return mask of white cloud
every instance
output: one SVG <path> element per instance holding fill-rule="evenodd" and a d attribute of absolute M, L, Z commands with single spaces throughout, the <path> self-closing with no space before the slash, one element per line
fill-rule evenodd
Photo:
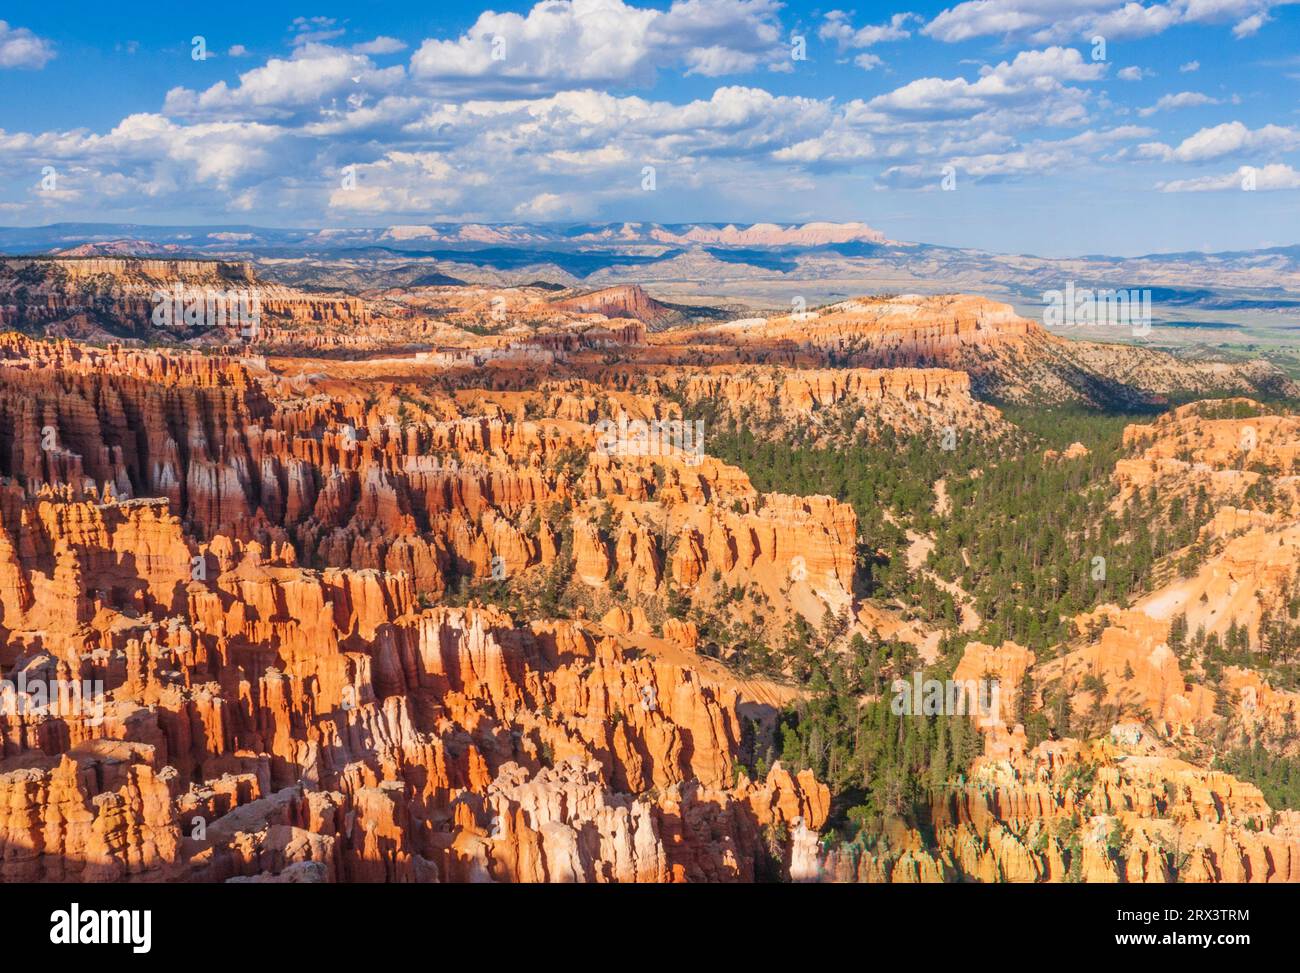
<path fill-rule="evenodd" d="M 940 119 L 966 117 L 1010 106 L 1026 108 L 1038 117 L 1079 118 L 1086 91 L 1062 85 L 1063 81 L 1095 81 L 1105 77 L 1107 64 L 1085 61 L 1077 50 L 1052 46 L 1044 51 L 1020 51 L 1012 61 L 981 67 L 979 79 L 973 82 L 963 79 L 921 78 L 870 100 L 866 109 L 881 116 Z"/>
<path fill-rule="evenodd" d="M 870 136 L 864 133 L 838 129 L 778 150 L 773 154 L 776 161 L 805 164 L 853 164 L 877 157 L 879 153 L 876 144 Z"/>
<path fill-rule="evenodd" d="M 548 158 L 560 163 L 566 167 L 578 171 L 589 171 L 627 164 L 631 160 L 628 152 L 620 145 L 608 145 L 597 148 L 578 151 L 558 149 L 548 153 Z"/>
<path fill-rule="evenodd" d="M 55 57 L 54 47 L 50 41 L 39 37 L 26 28 L 12 27 L 4 20 L 0 20 L 0 68 L 14 68 L 39 69 Z"/>
<path fill-rule="evenodd" d="M 241 113 L 257 117 L 287 116 L 300 109 L 318 106 L 322 96 L 391 89 L 405 79 L 405 69 L 401 66 L 379 69 L 365 56 L 318 45 L 306 45 L 296 48 L 291 58 L 272 58 L 265 64 L 241 74 L 234 88 L 222 80 L 200 93 L 180 87 L 169 90 L 164 101 L 164 112 L 177 115 L 188 115 Z"/>
<path fill-rule="evenodd" d="M 1243 152 L 1262 153 L 1293 151 L 1300 147 L 1300 131 L 1276 125 L 1267 125 L 1253 131 L 1238 120 L 1202 129 L 1182 141 L 1175 149 L 1161 143 L 1148 143 L 1140 148 L 1140 155 L 1161 161 L 1204 162 Z"/>
<path fill-rule="evenodd" d="M 940 188 L 943 178 L 953 169 L 936 164 L 913 164 L 893 166 L 884 169 L 876 179 L 876 189 L 900 189 L 930 191 Z"/>
<path fill-rule="evenodd" d="M 317 16 L 315 17 L 296 17 L 292 25 L 294 32 L 292 43 L 298 45 L 324 43 L 341 37 L 346 33 L 345 29 L 336 27 L 337 21 L 333 18 Z"/>
<path fill-rule="evenodd" d="M 394 151 L 371 163 L 354 163 L 335 172 L 335 186 L 329 194 L 328 204 L 331 209 L 364 213 L 393 213 L 426 212 L 460 204 L 468 191 L 488 185 L 488 178 L 484 172 L 464 172 L 439 153 Z"/>
<path fill-rule="evenodd" d="M 1199 61 L 1195 60 L 1192 60 L 1181 65 L 1178 70 L 1182 73 L 1189 73 L 1197 71 L 1201 66 Z"/>
<path fill-rule="evenodd" d="M 827 13 L 817 35 L 823 40 L 834 40 L 839 50 L 866 48 L 879 43 L 909 38 L 912 33 L 905 27 L 910 21 L 923 19 L 912 13 L 895 13 L 887 24 L 862 27 L 855 30 L 849 21 L 850 14 L 840 10 L 834 10 Z"/>
<path fill-rule="evenodd" d="M 1156 35 L 1162 33 L 1179 22 L 1178 8 L 1175 3 L 1144 5 L 1134 2 L 1113 5 L 1114 9 L 1107 10 L 1097 15 L 1086 13 L 1077 16 L 1067 22 L 1054 24 L 1041 29 L 1038 34 L 1046 37 L 1067 36 L 1089 34 L 1102 36 L 1110 40 L 1132 39 Z"/>
<path fill-rule="evenodd" d="M 342 29 L 328 18 L 296 21 L 287 54 L 230 68 L 226 79 L 203 89 L 173 88 L 160 111 L 130 115 L 102 134 L 86 131 L 0 132 L 0 170 L 31 173 L 48 161 L 70 175 L 64 188 L 83 206 L 223 213 L 242 211 L 306 220 L 327 213 L 358 221 L 381 213 L 402 221 L 428 221 L 435 212 L 476 220 L 575 218 L 669 205 L 779 207 L 790 193 L 829 198 L 874 176 L 879 187 L 934 189 L 943 165 L 956 165 L 965 181 L 1047 179 L 1053 171 L 1105 166 L 1123 158 L 1199 163 L 1242 151 L 1232 164 L 1296 147 L 1297 133 L 1276 125 L 1250 131 L 1239 122 L 1204 130 L 1171 148 L 1149 129 L 1114 124 L 1124 116 L 1218 103 L 1193 91 L 1166 95 L 1147 108 L 1115 103 L 1098 83 L 1120 66 L 1091 60 L 1089 49 L 1055 44 L 1010 52 L 999 62 L 916 78 L 853 100 L 783 95 L 755 84 L 721 85 L 694 99 L 634 95 L 623 89 L 665 71 L 700 78 L 793 68 L 776 0 L 676 0 L 664 9 L 637 8 L 626 0 L 544 0 L 520 13 L 484 13 L 463 35 L 416 44 L 409 62 L 381 69 L 371 58 L 402 48 L 393 38 L 325 43 Z M 857 27 L 849 14 L 833 10 L 814 31 L 862 71 L 882 68 L 878 45 L 916 33 L 921 18 L 901 13 L 880 24 Z M 641 192 L 641 170 L 655 166 L 660 194 Z M 503 62 L 491 60 L 493 36 L 505 37 Z M 1176 0 L 1185 14 L 1193 3 L 1237 4 L 1239 0 Z M 357 179 L 350 189 L 341 185 L 341 171 L 350 165 Z M 1124 9 L 1109 1 L 1093 5 L 1098 16 Z M 53 204 L 31 198 L 29 214 Z M 229 56 L 252 56 L 241 44 Z"/>
<path fill-rule="evenodd" d="M 1107 65 L 1101 62 L 1085 61 L 1077 49 L 1054 46 L 1041 51 L 1021 51 L 1010 64 L 1003 62 L 993 68 L 984 67 L 980 72 L 984 77 L 993 76 L 1010 81 L 1020 81 L 1043 78 L 1048 78 L 1064 81 L 1099 81 L 1106 73 Z"/>
<path fill-rule="evenodd" d="M 1061 5 L 1030 0 L 968 0 L 942 11 L 922 29 L 922 33 L 941 41 L 959 42 L 982 36 L 1010 35 L 1021 34 L 1043 26 L 1062 16 L 1068 17 L 1075 8 L 1101 8 L 1114 6 L 1113 2 L 1070 4 L 1061 10 Z"/>
<path fill-rule="evenodd" d="M 1011 147 L 999 146 L 992 151 L 979 151 L 979 146 L 969 146 L 976 151 L 948 151 L 939 153 L 933 163 L 892 166 L 884 170 L 877 179 L 877 188 L 939 190 L 945 167 L 951 167 L 959 181 L 970 180 L 979 181 L 1035 177 L 1085 165 L 1101 152 L 1150 132 L 1146 129 L 1126 126 L 1104 131 L 1086 131 L 1069 138 L 1057 140 L 1041 140 Z"/>
<path fill-rule="evenodd" d="M 465 34 L 453 40 L 426 39 L 410 60 L 414 78 L 441 84 L 490 80 L 507 90 L 541 93 L 596 84 L 651 83 L 657 69 L 683 63 L 690 73 L 710 76 L 751 71 L 761 63 L 788 59 L 777 14 L 780 4 L 775 0 L 676 0 L 667 11 L 634 7 L 619 0 L 542 0 L 526 14 L 484 12 Z"/>
<path fill-rule="evenodd" d="M 1139 109 L 1138 114 L 1142 117 L 1148 117 L 1160 111 L 1182 108 L 1221 104 L 1220 100 L 1198 92 L 1185 91 L 1161 96 L 1154 105 Z"/>
<path fill-rule="evenodd" d="M 1129 81 L 1141 81 L 1147 74 L 1143 68 L 1135 66 L 1129 66 L 1121 69 L 1117 72 L 1117 76 L 1120 80 Z"/>
<path fill-rule="evenodd" d="M 1216 24 L 1235 23 L 1234 33 L 1241 37 L 1254 32 L 1268 19 L 1268 10 L 1292 0 L 1169 0 L 1145 4 L 1132 0 L 966 0 L 940 12 L 921 29 L 924 34 L 945 42 L 958 42 L 986 36 L 1026 37 L 1033 43 L 1085 40 L 1099 34 L 1109 41 L 1156 35 L 1178 24 Z"/>
<path fill-rule="evenodd" d="M 752 71 L 758 63 L 758 55 L 715 45 L 705 48 L 694 48 L 686 53 L 685 60 L 688 67 L 686 75 L 697 74 L 709 77 Z"/>
<path fill-rule="evenodd" d="M 1099 131 L 1089 130 L 1065 139 L 1035 141 L 1009 151 L 955 157 L 952 162 L 960 171 L 976 179 L 1039 175 L 1069 168 L 1077 168 L 1095 159 L 1097 155 L 1124 143 L 1150 134 L 1150 130 L 1135 126 L 1121 126 L 1113 129 Z"/>
<path fill-rule="evenodd" d="M 351 50 L 355 53 L 367 55 L 380 55 L 396 53 L 406 49 L 407 44 L 395 38 L 381 35 L 367 42 L 352 45 Z"/>
<path fill-rule="evenodd" d="M 590 215 L 594 210 L 590 197 L 579 194 L 561 194 L 542 192 L 515 207 L 514 214 L 521 219 L 543 221 L 547 221 L 562 218 L 582 218 Z"/>
<path fill-rule="evenodd" d="M 1209 176 L 1158 183 L 1156 189 L 1169 193 L 1194 192 L 1206 192 L 1236 190 L 1241 191 L 1252 185 L 1255 191 L 1274 191 L 1300 189 L 1300 173 L 1285 164 L 1271 164 L 1258 168 L 1247 166 L 1239 167 L 1236 171 L 1217 176 Z"/>
<path fill-rule="evenodd" d="M 1238 22 L 1233 28 L 1233 35 L 1239 39 L 1255 35 L 1269 19 L 1268 14 L 1260 12 L 1252 15 Z"/>

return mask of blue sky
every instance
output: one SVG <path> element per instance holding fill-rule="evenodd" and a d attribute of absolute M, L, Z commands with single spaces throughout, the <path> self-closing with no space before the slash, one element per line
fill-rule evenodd
<path fill-rule="evenodd" d="M 545 0 L 541 3 L 230 4 L 186 10 L 171 6 L 10 2 L 0 17 L 0 226 L 82 221 L 334 227 L 399 225 L 435 221 L 865 221 L 895 239 L 1049 255 L 1240 249 L 1300 243 L 1300 5 L 1272 0 L 997 0 L 889 5 L 777 3 L 773 0 Z M 207 57 L 196 60 L 193 38 L 202 36 Z"/>

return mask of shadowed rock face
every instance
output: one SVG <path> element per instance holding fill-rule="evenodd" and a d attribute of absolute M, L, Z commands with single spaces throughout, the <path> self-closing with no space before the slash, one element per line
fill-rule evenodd
<path fill-rule="evenodd" d="M 339 294 L 309 293 L 261 280 L 249 263 L 199 260 L 95 257 L 87 258 L 0 258 L 0 327 L 35 329 L 46 335 L 103 340 L 125 339 L 186 340 L 204 345 L 239 339 L 240 332 L 249 330 L 223 316 L 217 325 L 216 297 L 233 295 L 244 300 L 244 312 L 251 319 L 255 308 L 261 339 L 273 340 L 303 329 L 335 328 L 344 331 L 364 330 L 370 323 L 370 314 L 362 300 Z M 182 313 L 160 325 L 159 304 L 186 306 L 204 305 L 202 320 L 186 322 Z"/>
<path fill-rule="evenodd" d="M 35 342 L 7 337 L 0 362 L 0 405 L 7 431 L 0 460 L 0 617 L 6 674 L 45 672 L 61 681 L 103 684 L 94 712 L 2 715 L 5 877 L 12 880 L 227 879 L 617 881 L 750 880 L 756 868 L 789 870 L 789 848 L 771 853 L 764 830 L 816 830 L 830 810 L 825 786 L 776 767 L 759 783 L 733 773 L 743 737 L 735 682 L 644 651 L 648 622 L 639 634 L 581 619 L 521 621 L 496 608 L 419 608 L 457 577 L 538 571 L 571 556 L 592 587 L 658 591 L 666 572 L 770 575 L 776 592 L 797 550 L 826 590 L 850 586 L 856 521 L 850 508 L 824 498 L 761 497 L 741 473 L 714 462 L 691 468 L 678 457 L 596 456 L 583 473 L 538 462 L 564 449 L 593 450 L 593 427 L 580 422 L 532 423 L 480 416 L 384 426 L 362 401 L 266 393 L 235 361 Z M 577 494 L 611 500 L 623 513 L 606 536 L 585 504 L 558 502 Z M 670 556 L 660 520 L 687 542 Z M 670 470 L 657 483 L 651 460 Z M 684 626 L 662 626 L 685 642 Z"/>

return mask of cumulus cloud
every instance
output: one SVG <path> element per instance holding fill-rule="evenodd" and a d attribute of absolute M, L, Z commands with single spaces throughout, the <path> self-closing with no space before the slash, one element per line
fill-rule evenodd
<path fill-rule="evenodd" d="M 909 22 L 923 19 L 912 13 L 900 13 L 893 15 L 888 23 L 882 25 L 866 26 L 856 30 L 850 23 L 850 14 L 840 10 L 832 10 L 826 15 L 817 35 L 823 40 L 834 40 L 839 50 L 866 48 L 882 42 L 902 40 L 910 37 L 912 32 L 905 27 Z"/>
<path fill-rule="evenodd" d="M 39 69 L 55 57 L 54 47 L 50 41 L 39 37 L 26 28 L 12 27 L 4 20 L 0 20 L 0 69 L 7 68 Z"/>
<path fill-rule="evenodd" d="M 1035 115 L 1060 111 L 1058 118 L 1079 117 L 1079 107 L 1087 95 L 1083 90 L 1066 86 L 1063 81 L 1081 82 L 1101 80 L 1107 69 L 1107 64 L 1085 61 L 1076 49 L 1052 47 L 1041 51 L 1022 51 L 1012 61 L 981 67 L 978 80 L 970 81 L 964 78 L 921 78 L 870 100 L 866 110 L 885 116 L 940 119 L 966 117 L 1009 106 L 1029 106 Z"/>
<path fill-rule="evenodd" d="M 494 89 L 485 97 L 450 97 L 418 73 L 419 52 L 407 67 L 378 68 L 367 53 L 389 45 L 336 46 L 305 40 L 291 51 L 202 90 L 176 88 L 167 93 L 162 112 L 133 115 L 107 133 L 0 133 L 0 164 L 52 158 L 106 179 L 117 172 L 124 200 L 184 198 L 187 204 L 233 211 L 302 208 L 345 215 L 457 213 L 478 218 L 575 216 L 638 197 L 643 166 L 655 166 L 659 183 L 684 193 L 740 196 L 761 185 L 773 192 L 808 190 L 807 174 L 871 163 L 901 171 L 950 158 L 969 160 L 971 171 L 1010 178 L 1032 172 L 1046 150 L 1039 143 L 1021 144 L 1016 133 L 1033 125 L 1082 123 L 1087 92 L 1074 85 L 1104 79 L 1107 68 L 1066 47 L 1024 51 L 964 78 L 922 78 L 871 99 L 849 101 L 779 95 L 753 85 L 722 85 L 705 97 L 675 102 L 613 93 L 608 85 L 579 86 L 571 79 L 551 93 Z M 632 31 L 635 51 L 656 50 L 674 38 L 680 70 L 708 76 L 763 63 L 763 54 L 744 51 L 731 30 L 728 44 L 710 44 L 736 15 L 775 8 L 743 1 L 680 0 L 666 12 L 648 11 L 641 27 Z M 565 20 L 574 5 L 555 1 L 560 30 L 589 30 Z M 1079 142 L 1071 164 L 1084 164 L 1102 149 Z M 610 64 L 564 70 L 636 71 L 610 54 Z M 327 22 L 299 24 L 301 35 L 335 29 Z M 589 42 L 624 44 L 630 34 L 616 32 Z M 857 62 L 867 70 L 880 63 L 862 50 Z M 618 0 L 602 0 L 601 10 L 624 9 Z M 780 36 L 755 33 L 754 47 Z M 856 30 L 851 45 L 868 40 Z"/>
<path fill-rule="evenodd" d="M 1261 167 L 1241 166 L 1234 172 L 1213 176 L 1163 182 L 1157 184 L 1157 189 L 1167 193 L 1224 191 L 1233 190 L 1272 191 L 1300 189 L 1300 172 L 1285 164 L 1272 164 Z"/>
<path fill-rule="evenodd" d="M 880 154 L 872 137 L 865 133 L 840 128 L 780 149 L 773 154 L 776 161 L 814 165 L 837 164 L 854 164 L 875 158 Z"/>
<path fill-rule="evenodd" d="M 437 211 L 462 204 L 467 194 L 483 188 L 489 183 L 484 171 L 467 171 L 451 162 L 442 153 L 391 151 L 380 159 L 367 163 L 354 163 L 337 170 L 337 181 L 329 196 L 328 205 L 334 210 L 373 214 Z"/>
<path fill-rule="evenodd" d="M 1140 137 L 1150 134 L 1150 130 L 1134 126 L 1122 126 L 1108 130 L 1089 130 L 1064 139 L 1033 141 L 1009 151 L 957 156 L 951 161 L 960 172 L 978 181 L 1040 175 L 1086 165 L 1100 154 Z"/>
<path fill-rule="evenodd" d="M 59 175 L 59 186 L 100 207 L 133 207 L 155 201 L 184 199 L 186 206 L 209 206 L 218 211 L 235 208 L 237 199 L 254 187 L 278 180 L 286 165 L 298 162 L 282 131 L 273 127 L 251 123 L 218 122 L 184 126 L 156 113 L 136 113 L 125 118 L 106 134 L 93 134 L 82 131 L 0 135 L 0 167 L 34 171 L 49 163 Z M 34 192 L 31 200 L 39 206 L 75 200 Z"/>
<path fill-rule="evenodd" d="M 594 210 L 590 196 L 581 194 L 562 194 L 542 192 L 515 207 L 514 215 L 525 220 L 545 222 L 562 218 L 574 219 L 588 217 Z"/>
<path fill-rule="evenodd" d="M 922 28 L 922 33 L 941 41 L 952 43 L 988 36 L 1025 34 L 1040 29 L 1058 19 L 1068 19 L 1073 15 L 1090 14 L 1099 16 L 1106 8 L 1113 8 L 1117 4 L 1095 0 L 1062 5 L 1033 0 L 969 0 L 943 10 Z"/>
<path fill-rule="evenodd" d="M 357 38 L 326 17 L 295 20 L 281 55 L 228 66 L 224 79 L 205 87 L 168 90 L 160 110 L 131 115 L 106 131 L 0 132 L 0 168 L 28 173 L 55 163 L 66 198 L 31 199 L 42 214 L 64 203 L 225 213 L 243 211 L 362 221 L 375 216 L 426 222 L 434 212 L 467 219 L 580 219 L 696 197 L 704 207 L 729 199 L 753 208 L 796 193 L 832 194 L 839 178 L 894 189 L 935 190 L 949 164 L 967 181 L 1040 179 L 1058 170 L 1107 165 L 1120 157 L 1197 163 L 1247 151 L 1234 163 L 1296 148 L 1296 132 L 1276 125 L 1250 130 L 1239 122 L 1207 128 L 1178 144 L 1148 128 L 1118 124 L 1134 106 L 1115 104 L 1103 85 L 1111 66 L 1069 45 L 1047 44 L 1013 50 L 998 62 L 908 78 L 853 99 L 783 95 L 756 83 L 710 84 L 700 79 L 794 68 L 777 0 L 675 0 L 662 9 L 642 8 L 627 0 L 544 0 L 517 13 L 483 13 L 463 34 L 412 44 L 410 58 L 383 68 L 374 59 L 405 49 L 395 37 Z M 909 12 L 864 27 L 836 9 L 810 30 L 862 71 L 880 68 L 879 45 L 905 40 L 927 24 Z M 1179 91 L 1138 110 L 1138 115 L 1220 103 L 1206 95 Z M 634 89 L 671 70 L 693 95 L 665 98 Z M 1055 0 L 986 1 L 994 12 L 1034 13 Z M 1132 11 L 1101 1 L 1087 6 L 1096 19 Z M 1238 0 L 1177 0 L 1179 16 L 1190 15 L 1191 3 L 1239 6 Z M 642 170 L 654 165 L 661 194 L 641 191 Z M 248 49 L 235 44 L 231 57 L 252 57 Z M 1284 180 L 1269 171 L 1266 186 Z"/>
<path fill-rule="evenodd" d="M 1145 4 L 1131 0 L 966 0 L 940 12 L 921 29 L 923 33 L 940 41 L 959 42 L 986 36 L 1025 37 L 1034 43 L 1086 39 L 1096 34 L 1111 40 L 1152 36 L 1180 24 L 1234 24 L 1233 33 L 1240 37 L 1254 33 L 1268 20 L 1268 11 L 1291 0 L 1174 0 Z"/>
<path fill-rule="evenodd" d="M 1300 130 L 1269 124 L 1253 131 L 1238 120 L 1202 129 L 1185 139 L 1176 148 L 1160 143 L 1147 143 L 1140 148 L 1144 157 L 1158 160 L 1195 163 L 1211 161 L 1242 152 L 1261 153 L 1272 153 L 1293 151 L 1300 147 Z"/>
<path fill-rule="evenodd" d="M 635 7 L 618 0 L 542 0 L 526 14 L 485 12 L 465 34 L 453 40 L 426 39 L 410 60 L 413 77 L 427 82 L 448 84 L 491 80 L 507 91 L 542 93 L 597 84 L 650 84 L 657 69 L 676 63 L 686 65 L 687 72 L 707 76 L 746 72 L 789 55 L 781 41 L 778 0 L 676 0 L 667 11 Z"/>
<path fill-rule="evenodd" d="M 1086 165 L 1098 153 L 1148 133 L 1146 129 L 1127 126 L 1103 131 L 1090 130 L 1066 139 L 1033 141 L 1023 145 L 998 146 L 989 151 L 981 151 L 979 145 L 951 146 L 931 163 L 892 166 L 882 171 L 876 181 L 877 188 L 934 191 L 941 189 L 943 177 L 950 175 L 958 181 L 992 182 L 1035 177 Z"/>
<path fill-rule="evenodd" d="M 706 48 L 693 48 L 686 53 L 685 60 L 688 69 L 685 74 L 697 74 L 709 77 L 713 77 L 750 71 L 757 66 L 759 59 L 756 54 L 736 50 L 718 45 L 714 45 Z"/>
<path fill-rule="evenodd" d="M 983 77 L 993 76 L 1012 81 L 1048 78 L 1064 81 L 1093 81 L 1101 79 L 1106 74 L 1107 64 L 1099 62 L 1085 61 L 1077 49 L 1054 46 L 1045 50 L 1020 52 L 1011 63 L 1003 62 L 995 67 L 981 69 Z"/>
<path fill-rule="evenodd" d="M 220 81 L 201 92 L 179 87 L 168 90 L 164 103 L 164 112 L 181 116 L 237 113 L 247 117 L 288 117 L 298 110 L 317 106 L 323 96 L 382 91 L 397 86 L 405 77 L 405 70 L 401 65 L 379 70 L 367 56 L 320 45 L 305 45 L 297 48 L 290 58 L 272 58 L 263 65 L 241 74 L 235 86 Z"/>

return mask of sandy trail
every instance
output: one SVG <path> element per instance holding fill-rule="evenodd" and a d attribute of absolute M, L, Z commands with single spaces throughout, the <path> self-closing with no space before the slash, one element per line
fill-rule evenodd
<path fill-rule="evenodd" d="M 939 516 L 946 516 L 950 509 L 951 501 L 946 488 L 946 481 L 943 477 L 933 483 L 933 488 L 936 498 L 934 509 Z"/>
<path fill-rule="evenodd" d="M 909 570 L 924 576 L 942 590 L 952 595 L 957 604 L 961 617 L 959 631 L 966 633 L 977 630 L 983 622 L 973 605 L 973 598 L 958 584 L 944 580 L 925 566 L 929 556 L 934 548 L 933 538 L 908 529 L 907 534 L 909 541 L 906 556 Z"/>

